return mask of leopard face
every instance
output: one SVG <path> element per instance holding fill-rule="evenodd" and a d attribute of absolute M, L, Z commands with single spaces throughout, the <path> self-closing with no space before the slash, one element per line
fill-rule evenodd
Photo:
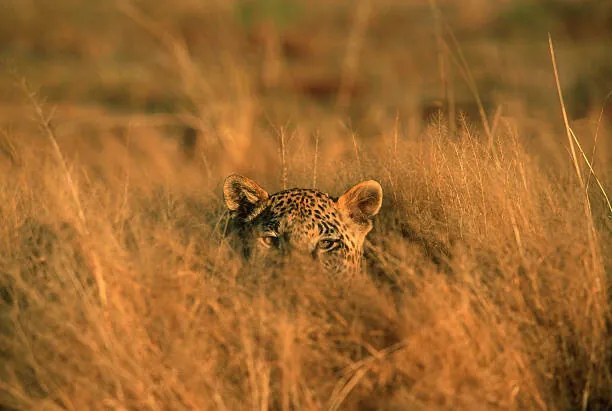
<path fill-rule="evenodd" d="M 256 259 L 273 264 L 280 261 L 310 264 L 317 263 L 328 272 L 336 274 L 352 274 L 360 270 L 365 238 L 372 228 L 372 219 L 379 211 L 382 201 L 382 188 L 378 182 L 371 180 L 362 182 L 349 189 L 341 196 L 336 198 L 315 189 L 295 188 L 278 192 L 270 195 L 254 181 L 239 175 L 231 175 L 226 178 L 224 185 L 224 199 L 231 217 L 231 229 L 236 235 L 243 253 L 248 258 Z"/>

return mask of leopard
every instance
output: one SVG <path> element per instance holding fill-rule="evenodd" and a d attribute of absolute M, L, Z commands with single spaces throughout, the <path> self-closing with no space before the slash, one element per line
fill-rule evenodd
<path fill-rule="evenodd" d="M 374 180 L 365 180 L 353 186 L 337 197 L 313 188 L 291 188 L 270 194 L 255 181 L 239 174 L 233 174 L 226 177 L 223 186 L 223 196 L 225 205 L 229 213 L 228 232 L 233 233 L 237 239 L 241 253 L 248 260 L 256 260 L 271 264 L 290 261 L 321 268 L 325 272 L 335 275 L 351 277 L 362 271 L 364 243 L 366 237 L 373 227 L 373 217 L 378 214 L 382 204 L 383 192 L 380 183 Z"/>

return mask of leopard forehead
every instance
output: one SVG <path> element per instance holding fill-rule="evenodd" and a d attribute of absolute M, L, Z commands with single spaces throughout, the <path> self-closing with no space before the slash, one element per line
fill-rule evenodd
<path fill-rule="evenodd" d="M 313 189 L 302 189 L 296 188 L 278 192 L 272 195 L 269 200 L 269 204 L 270 208 L 281 213 L 298 213 L 303 214 L 312 211 L 327 212 L 331 213 L 337 211 L 335 200 L 326 193 Z"/>
<path fill-rule="evenodd" d="M 334 198 L 323 192 L 313 189 L 301 189 L 297 188 L 274 193 L 268 200 L 268 205 L 258 220 L 265 228 L 272 231 L 301 229 L 303 231 L 317 232 L 321 234 L 342 230 L 341 218 Z"/>

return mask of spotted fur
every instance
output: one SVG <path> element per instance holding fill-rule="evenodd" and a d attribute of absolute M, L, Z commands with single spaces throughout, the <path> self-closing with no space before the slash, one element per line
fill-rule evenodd
<path fill-rule="evenodd" d="M 372 217 L 378 213 L 382 202 L 382 190 L 379 183 L 372 180 L 358 183 L 337 199 L 315 189 L 295 188 L 278 192 L 270 195 L 254 181 L 239 175 L 231 175 L 226 178 L 224 185 L 224 199 L 230 214 L 232 231 L 237 234 L 242 251 L 246 257 L 261 259 L 267 262 L 286 261 L 289 255 L 289 261 L 317 261 L 327 271 L 338 274 L 352 274 L 360 270 L 363 251 L 363 244 L 366 236 L 372 228 Z M 308 258 L 299 260 L 298 256 Z"/>

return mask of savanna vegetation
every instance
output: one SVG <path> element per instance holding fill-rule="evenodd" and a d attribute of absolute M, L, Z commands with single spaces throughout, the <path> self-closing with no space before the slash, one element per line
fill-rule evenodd
<path fill-rule="evenodd" d="M 612 262 L 612 212 L 608 196 L 611 180 L 612 5 L 599 0 L 417 1 L 194 0 L 152 1 L 2 0 L 0 10 L 0 409 L 77 410 L 89 409 L 470 410 L 488 409 L 603 410 L 612 408 L 611 272 Z M 251 176 L 271 192 L 286 187 L 316 187 L 336 195 L 365 178 L 377 179 L 384 187 L 383 207 L 368 238 L 364 274 L 349 282 L 297 264 L 265 268 L 250 266 L 223 238 L 227 222 L 221 191 L 223 178 L 232 171 Z"/>

